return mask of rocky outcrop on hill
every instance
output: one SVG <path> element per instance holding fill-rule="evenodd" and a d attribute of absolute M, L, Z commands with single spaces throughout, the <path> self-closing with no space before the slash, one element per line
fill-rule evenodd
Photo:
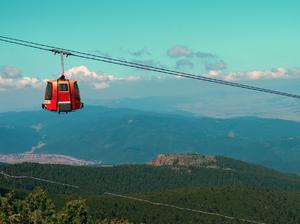
<path fill-rule="evenodd" d="M 159 154 L 154 160 L 150 161 L 150 165 L 157 166 L 191 166 L 206 167 L 217 168 L 216 164 L 217 160 L 215 156 L 209 156 L 197 154 Z"/>

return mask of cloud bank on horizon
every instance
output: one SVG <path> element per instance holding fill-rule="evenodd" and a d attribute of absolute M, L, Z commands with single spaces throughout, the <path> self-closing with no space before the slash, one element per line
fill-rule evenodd
<path fill-rule="evenodd" d="M 41 80 L 41 79 L 29 76 L 23 76 L 20 69 L 19 68 L 5 65 L 0 68 L 0 91 L 5 91 L 17 89 L 30 88 L 40 88 L 44 86 L 45 80 Z"/>
<path fill-rule="evenodd" d="M 257 80 L 288 79 L 300 78 L 300 68 L 286 68 L 280 67 L 267 70 L 237 71 L 230 71 L 226 63 L 222 58 L 215 54 L 201 51 L 193 50 L 183 45 L 176 45 L 166 51 L 166 55 L 172 64 L 173 63 L 172 69 L 176 69 L 179 71 L 187 71 L 193 74 L 197 74 L 229 81 Z M 157 75 L 152 75 L 151 77 L 140 75 L 133 75 L 121 76 L 109 74 L 102 72 L 91 71 L 85 64 L 68 69 L 65 73 L 69 79 L 75 79 L 90 88 L 99 90 L 108 88 L 115 82 L 122 82 L 139 81 L 155 79 L 167 79 L 172 77 Z M 16 89 L 31 88 L 43 88 L 47 79 L 41 79 L 32 75 L 28 75 L 24 76 L 19 68 L 12 66 L 3 65 L 0 69 L 0 91 L 7 91 Z M 136 50 L 126 50 L 122 49 L 122 51 L 134 57 L 133 62 L 159 67 L 168 68 L 168 66 L 164 66 L 159 62 L 149 57 L 151 53 L 148 49 L 144 48 Z M 147 56 L 148 58 L 144 60 L 144 56 Z"/>
<path fill-rule="evenodd" d="M 188 67 L 192 70 L 195 66 L 197 62 L 204 65 L 204 70 L 203 75 L 215 78 L 219 78 L 228 81 L 248 80 L 271 79 L 277 79 L 296 78 L 300 78 L 300 68 L 294 68 L 292 69 L 280 67 L 267 70 L 255 70 L 243 72 L 228 71 L 225 61 L 218 56 L 214 54 L 206 52 L 198 51 L 194 51 L 185 46 L 181 45 L 176 45 L 175 47 L 171 48 L 166 52 L 169 57 L 178 59 L 176 62 L 176 68 Z"/>

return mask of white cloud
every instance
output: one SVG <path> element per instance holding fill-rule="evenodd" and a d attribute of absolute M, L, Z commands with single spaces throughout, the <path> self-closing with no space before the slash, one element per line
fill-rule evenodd
<path fill-rule="evenodd" d="M 42 80 L 37 78 L 26 76 L 25 77 L 21 75 L 21 72 L 18 68 L 9 66 L 2 66 L 0 70 L 0 91 L 5 91 L 13 89 L 34 88 L 40 88 L 44 86 L 46 81 L 47 80 Z"/>
<path fill-rule="evenodd" d="M 110 87 L 110 82 L 117 81 L 134 81 L 141 80 L 141 76 L 129 76 L 121 77 L 108 74 L 98 73 L 90 70 L 85 66 L 77 66 L 79 67 L 74 67 L 70 69 L 65 72 L 67 78 L 77 80 L 90 86 L 96 89 L 104 89 Z M 15 67 L 3 66 L 0 70 L 0 91 L 4 91 L 17 89 L 32 88 L 41 88 L 45 87 L 47 79 L 41 79 L 33 77 L 26 76 L 22 76 L 20 70 Z"/>
<path fill-rule="evenodd" d="M 214 54 L 206 52 L 198 51 L 194 51 L 191 49 L 185 46 L 180 45 L 176 45 L 176 46 L 172 48 L 167 51 L 167 55 L 172 58 L 187 57 L 188 59 L 189 60 L 184 59 L 178 60 L 176 63 L 176 68 L 180 68 L 182 65 L 191 69 L 198 66 L 199 65 L 204 66 L 205 71 L 216 70 L 224 70 L 227 66 L 224 60 L 223 60 L 218 56 Z"/>
<path fill-rule="evenodd" d="M 282 68 L 278 68 L 274 70 L 256 71 L 247 72 L 246 75 L 249 79 L 255 80 L 263 78 L 275 78 L 273 79 L 280 78 L 287 78 L 288 76 L 288 71 L 286 69 Z"/>
<path fill-rule="evenodd" d="M 290 73 L 294 76 L 296 77 L 300 77 L 300 68 L 296 68 L 294 69 L 290 69 L 289 72 Z"/>
<path fill-rule="evenodd" d="M 67 78 L 71 79 L 75 79 L 81 81 L 87 82 L 92 81 L 108 81 L 113 79 L 113 76 L 107 75 L 103 75 L 95 73 L 97 72 L 90 71 L 87 67 L 83 66 L 77 66 L 79 67 L 74 67 L 70 69 L 65 72 Z"/>
<path fill-rule="evenodd" d="M 141 77 L 139 76 L 127 76 L 125 80 L 130 81 L 134 81 L 141 80 Z"/>
<path fill-rule="evenodd" d="M 213 70 L 224 70 L 226 67 L 226 65 L 224 61 L 216 57 L 214 58 L 213 58 L 207 61 L 204 61 L 204 65 L 206 70 L 208 71 Z"/>
<path fill-rule="evenodd" d="M 99 83 L 95 83 L 92 85 L 96 88 L 94 89 L 105 89 L 109 87 L 109 84 L 105 82 L 101 82 Z"/>
<path fill-rule="evenodd" d="M 101 73 L 97 73 L 89 70 L 87 67 L 82 65 L 83 66 L 74 67 L 70 69 L 65 72 L 66 76 L 66 77 L 74 79 L 84 81 L 82 82 L 98 81 L 102 82 L 103 81 L 123 81 L 121 80 L 128 81 L 132 81 L 139 80 L 142 78 L 138 76 L 132 76 L 120 77 L 108 74 Z"/>
<path fill-rule="evenodd" d="M 11 90 L 9 89 L 14 89 L 33 88 L 40 88 L 44 86 L 46 81 L 47 80 L 41 80 L 36 78 L 28 77 L 23 77 L 15 79 L 9 78 L 5 78 L 1 76 L 0 77 L 0 90 L 2 91 Z"/>
<path fill-rule="evenodd" d="M 176 45 L 176 46 L 172 48 L 167 51 L 168 56 L 173 57 L 179 57 L 184 56 L 189 57 L 193 56 L 193 52 L 188 48 L 184 46 L 180 45 Z"/>
<path fill-rule="evenodd" d="M 10 66 L 8 66 L 4 65 L 6 66 L 2 66 L 0 70 L 0 76 L 4 78 L 20 78 L 21 76 L 21 72 L 18 68 Z"/>
<path fill-rule="evenodd" d="M 224 75 L 224 80 L 229 81 L 233 81 L 237 80 L 240 76 L 240 74 L 239 73 L 235 73 L 231 72 L 232 73 L 226 73 L 228 74 Z"/>
<path fill-rule="evenodd" d="M 129 76 L 123 77 L 106 74 L 91 71 L 84 65 L 72 68 L 66 71 L 66 76 L 71 79 L 75 79 L 87 84 L 91 85 L 94 89 L 104 89 L 110 87 L 110 82 L 119 81 L 126 81 L 149 80 L 153 80 L 165 78 L 170 76 L 153 76 L 144 78 L 140 76 Z M 225 72 L 221 70 L 210 70 L 205 74 L 210 77 L 222 79 L 228 81 L 247 80 L 270 79 L 298 78 L 300 78 L 300 69 L 286 69 L 282 67 L 279 67 L 275 69 L 265 70 L 257 70 L 242 72 Z M 177 79 L 182 77 L 178 76 Z"/>
<path fill-rule="evenodd" d="M 105 89 L 110 87 L 113 81 L 114 82 L 128 81 L 127 82 L 142 80 L 153 80 L 169 78 L 171 79 L 173 78 L 167 75 L 161 76 L 156 76 L 158 75 L 144 77 L 140 76 L 118 76 L 91 71 L 87 67 L 82 65 L 83 66 L 74 67 L 66 71 L 66 77 L 70 79 L 75 79 L 88 86 L 95 89 Z M 228 81 L 251 80 L 268 79 L 287 79 L 300 78 L 300 68 L 288 69 L 281 67 L 275 69 L 265 70 L 257 70 L 242 72 L 226 72 L 222 70 L 210 70 L 205 74 L 209 77 L 217 78 L 222 79 Z M 3 66 L 0 70 L 0 91 L 4 91 L 17 89 L 30 88 L 44 88 L 46 83 L 47 79 L 41 79 L 33 77 L 26 76 L 22 76 L 20 70 L 15 67 Z M 182 79 L 179 75 L 176 79 Z"/>
<path fill-rule="evenodd" d="M 148 49 L 144 47 L 145 48 L 143 48 L 136 50 L 126 50 L 120 49 L 131 55 L 132 56 L 136 57 L 147 56 L 151 55 L 151 54 Z"/>
<path fill-rule="evenodd" d="M 292 70 L 285 69 L 285 68 L 280 67 L 275 69 L 269 70 L 256 70 L 245 72 L 235 72 L 225 73 L 223 74 L 223 78 L 228 81 L 241 80 L 250 80 L 269 79 L 277 79 L 296 78 L 300 76 L 296 72 L 292 72 Z M 298 70 L 293 70 L 296 71 Z"/>
<path fill-rule="evenodd" d="M 192 69 L 194 66 L 194 65 L 191 61 L 184 59 L 180 59 L 182 60 L 178 60 L 176 63 L 176 68 L 182 69 L 183 67 L 183 69 L 186 68 Z"/>
<path fill-rule="evenodd" d="M 110 86 L 109 82 L 118 81 L 136 81 L 141 79 L 141 77 L 137 76 L 132 76 L 120 77 L 108 74 L 98 73 L 90 70 L 85 66 L 81 65 L 83 66 L 74 67 L 70 69 L 65 72 L 67 78 L 71 79 L 75 79 L 81 82 L 89 85 L 96 89 L 104 89 L 110 87 Z"/>
<path fill-rule="evenodd" d="M 17 80 L 16 85 L 17 88 L 23 88 L 28 87 L 39 88 L 45 85 L 46 80 L 41 80 L 36 78 L 30 77 L 22 77 L 22 78 Z"/>
<path fill-rule="evenodd" d="M 223 73 L 219 70 L 212 70 L 208 71 L 207 75 L 210 77 L 216 77 L 222 74 Z"/>
<path fill-rule="evenodd" d="M 204 52 L 198 51 L 199 52 L 195 52 L 195 55 L 200 58 L 213 58 L 217 57 L 217 56 L 211 53 Z"/>

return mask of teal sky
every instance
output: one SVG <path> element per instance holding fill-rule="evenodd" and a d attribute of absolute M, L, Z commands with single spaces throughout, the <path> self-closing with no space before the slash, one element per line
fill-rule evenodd
<path fill-rule="evenodd" d="M 123 54 L 120 49 L 138 50 L 145 47 L 151 53 L 151 57 L 170 66 L 169 60 L 166 56 L 166 50 L 178 44 L 186 46 L 194 50 L 216 54 L 226 62 L 228 71 L 242 71 L 283 67 L 291 68 L 299 66 L 300 48 L 300 1 L 282 0 L 273 1 L 269 0 L 247 0 L 172 1 L 149 1 L 141 0 L 119 1 L 46 1 L 30 0 L 26 1 L 10 0 L 2 0 L 0 4 L 1 8 L 0 20 L 1 34 L 28 40 L 87 51 L 99 50 L 118 57 L 130 57 Z M 0 43 L 0 61 L 2 65 L 16 66 L 26 73 L 42 77 L 56 72 L 56 63 L 58 59 L 45 53 Z M 80 61 L 71 58 L 68 66 L 84 64 L 93 69 L 108 72 L 117 71 L 112 66 Z"/>
<path fill-rule="evenodd" d="M 216 69 L 211 67 L 212 59 L 217 66 L 222 65 L 220 79 L 232 78 L 236 81 L 294 93 L 300 93 L 297 83 L 300 76 L 300 0 L 188 0 L 184 1 L 158 0 L 129 0 L 125 1 L 67 0 L 0 0 L 0 19 L 1 35 L 92 53 L 103 53 L 115 57 L 134 61 L 151 62 L 155 65 L 162 65 L 173 69 L 184 70 L 198 74 Z M 53 79 L 57 77 L 60 70 L 59 58 L 50 53 L 0 42 L 0 105 L 5 105 L 0 111 L 28 108 L 38 108 L 42 100 L 44 83 L 40 80 L 46 78 Z M 179 81 L 150 80 L 135 82 L 124 81 L 107 83 L 98 82 L 96 87 L 91 80 L 80 80 L 81 93 L 87 103 L 89 98 L 95 100 L 102 99 L 132 97 L 163 96 L 179 97 L 183 96 L 200 97 L 198 89 L 208 89 L 205 95 L 207 102 L 212 102 L 211 111 L 215 111 L 214 103 L 228 93 L 225 106 L 230 109 L 228 114 L 236 115 L 236 105 L 246 102 L 243 94 L 258 96 L 252 92 L 241 90 L 232 90 L 228 87 L 221 87 L 191 80 Z M 152 73 L 71 57 L 66 60 L 66 69 L 83 66 L 100 74 L 110 74 L 121 77 L 134 76 L 149 77 Z M 167 52 L 176 46 L 192 52 L 193 56 L 170 57 Z M 280 105 L 279 112 L 288 110 L 294 117 L 294 105 L 286 103 Z M 34 80 L 30 80 L 33 85 L 26 85 L 26 76 L 39 79 L 41 84 L 39 88 L 34 88 Z M 9 72 L 14 71 L 13 66 L 21 70 L 22 76 L 8 77 Z M 264 113 L 270 108 L 262 98 L 259 108 Z M 188 105 L 181 106 L 199 111 L 197 104 L 193 102 Z M 20 91 L 22 98 L 12 95 L 10 89 Z M 197 52 L 205 53 L 206 57 L 195 57 Z M 279 106 L 272 104 L 276 110 Z M 133 54 L 141 51 L 141 55 Z M 251 98 L 255 103 L 257 98 Z"/>

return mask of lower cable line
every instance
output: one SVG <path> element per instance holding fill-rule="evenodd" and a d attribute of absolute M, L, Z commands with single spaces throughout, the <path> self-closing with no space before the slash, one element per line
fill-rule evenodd
<path fill-rule="evenodd" d="M 238 218 L 233 216 L 229 216 L 218 213 L 204 211 L 202 210 L 194 209 L 183 207 L 178 206 L 170 204 L 163 203 L 150 201 L 150 200 L 138 198 L 136 197 L 118 194 L 107 192 L 103 193 L 110 196 L 122 198 L 145 203 L 156 206 L 166 207 L 173 208 L 178 210 L 182 210 L 191 212 L 204 214 L 207 215 L 219 217 L 229 220 L 234 220 L 247 223 L 258 224 L 266 224 L 266 223 L 258 221 L 247 219 Z"/>
<path fill-rule="evenodd" d="M 30 179 L 38 181 L 45 182 L 49 183 L 63 186 L 67 187 L 76 188 L 77 188 L 78 190 L 79 186 L 65 183 L 60 182 L 46 179 L 36 177 L 21 175 L 22 176 L 17 176 L 8 174 L 3 171 L 0 171 L 0 175 L 4 176 L 8 178 L 15 179 Z"/>
<path fill-rule="evenodd" d="M 221 213 L 209 212 L 202 210 L 195 209 L 183 207 L 165 203 L 155 202 L 145 199 L 135 197 L 131 196 L 118 194 L 109 192 L 104 192 L 104 195 L 107 195 L 111 196 L 140 202 L 149 204 L 154 206 L 158 206 L 171 208 L 195 213 L 201 213 L 201 214 L 213 216 L 218 217 L 229 220 L 234 220 L 246 223 L 259 224 L 266 224 L 266 223 L 258 221 L 247 219 L 239 218 L 222 214 Z M 63 186 L 68 187 L 79 189 L 80 187 L 76 185 L 69 184 L 51 180 L 42 178 L 23 175 L 19 175 L 19 176 L 9 174 L 3 171 L 0 171 L 0 175 L 1 175 L 8 178 L 15 179 L 30 179 L 34 180 Z"/>

